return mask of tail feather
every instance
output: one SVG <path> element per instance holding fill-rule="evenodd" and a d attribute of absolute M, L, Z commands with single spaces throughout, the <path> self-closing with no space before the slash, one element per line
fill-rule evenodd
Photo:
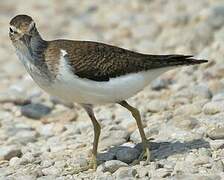
<path fill-rule="evenodd" d="M 173 54 L 175 55 L 148 55 L 150 56 L 149 58 L 151 61 L 151 66 L 153 66 L 155 68 L 165 67 L 172 66 L 188 65 L 192 65 L 204 63 L 208 62 L 208 60 L 200 59 L 196 59 L 191 55 L 177 55 Z"/>

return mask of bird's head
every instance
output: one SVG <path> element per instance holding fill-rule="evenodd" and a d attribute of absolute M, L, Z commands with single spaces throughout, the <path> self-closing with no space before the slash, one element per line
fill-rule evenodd
<path fill-rule="evenodd" d="M 10 24 L 9 31 L 9 35 L 10 39 L 14 42 L 19 41 L 26 41 L 30 40 L 30 38 L 34 35 L 37 30 L 35 26 L 35 24 L 33 20 L 30 16 L 26 15 L 18 15 L 11 19 Z"/>

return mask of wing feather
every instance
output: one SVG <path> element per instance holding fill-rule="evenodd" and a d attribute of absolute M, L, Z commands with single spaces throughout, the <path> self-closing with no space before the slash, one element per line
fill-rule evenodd
<path fill-rule="evenodd" d="M 143 54 L 135 52 L 114 46 L 109 45 L 101 43 L 94 42 L 88 41 L 77 41 L 61 40 L 51 41 L 62 49 L 65 49 L 68 54 L 67 55 L 68 64 L 71 66 L 73 73 L 82 78 L 85 78 L 96 81 L 109 81 L 110 78 L 112 78 L 130 73 L 134 73 L 142 71 L 146 71 L 151 69 L 167 67 L 168 66 L 174 66 L 185 65 L 198 64 L 203 63 L 208 61 L 204 60 L 198 60 L 194 59 L 192 55 L 178 55 L 174 54 L 170 55 L 151 55 Z"/>

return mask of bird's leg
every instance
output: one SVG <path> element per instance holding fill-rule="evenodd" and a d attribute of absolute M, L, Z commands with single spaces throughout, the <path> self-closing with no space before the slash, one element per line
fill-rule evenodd
<path fill-rule="evenodd" d="M 150 152 L 147 139 L 144 132 L 143 126 L 141 121 L 141 117 L 139 112 L 138 109 L 135 108 L 130 105 L 125 101 L 121 101 L 120 103 L 119 101 L 119 104 L 129 110 L 134 118 L 135 118 L 140 134 L 142 140 L 143 150 L 143 151 L 139 157 L 138 161 L 142 160 L 146 155 L 146 159 L 145 163 L 148 164 L 150 161 Z"/>
<path fill-rule="evenodd" d="M 92 153 L 92 158 L 90 164 L 90 168 L 93 168 L 95 171 L 97 167 L 97 151 L 98 145 L 101 129 L 101 127 L 99 123 L 96 119 L 94 114 L 93 109 L 91 105 L 88 105 L 84 104 L 86 105 L 82 105 L 84 109 L 85 109 L 91 120 L 94 128 L 94 137 Z"/>
<path fill-rule="evenodd" d="M 82 106 L 86 111 L 92 122 L 94 129 L 94 139 L 93 143 L 92 156 L 90 162 L 89 161 L 88 165 L 80 167 L 71 167 L 67 168 L 65 173 L 64 174 L 64 175 L 71 174 L 75 174 L 92 169 L 96 170 L 97 166 L 97 152 L 99 137 L 100 137 L 101 127 L 97 120 L 96 119 L 93 110 L 92 105 L 86 104 L 82 104 Z"/>

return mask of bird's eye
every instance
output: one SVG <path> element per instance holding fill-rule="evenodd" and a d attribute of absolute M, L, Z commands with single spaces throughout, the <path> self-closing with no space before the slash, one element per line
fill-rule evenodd
<path fill-rule="evenodd" d="M 9 28 L 10 33 L 11 33 L 15 32 L 11 29 L 13 28 Z"/>

